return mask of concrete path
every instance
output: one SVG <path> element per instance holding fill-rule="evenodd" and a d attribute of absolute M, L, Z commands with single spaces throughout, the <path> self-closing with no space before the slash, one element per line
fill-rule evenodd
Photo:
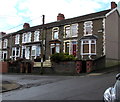
<path fill-rule="evenodd" d="M 1 93 L 13 90 L 20 88 L 21 85 L 12 81 L 7 81 L 3 80 L 0 84 L 0 93 Z"/>

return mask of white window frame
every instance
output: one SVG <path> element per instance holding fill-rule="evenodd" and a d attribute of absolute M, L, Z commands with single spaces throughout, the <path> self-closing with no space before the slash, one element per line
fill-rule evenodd
<path fill-rule="evenodd" d="M 19 44 L 20 39 L 20 35 L 18 33 L 15 37 L 15 44 Z"/>
<path fill-rule="evenodd" d="M 66 45 L 65 45 L 67 41 L 69 44 L 69 55 L 73 55 L 73 46 L 74 42 L 73 44 L 74 41 L 76 45 L 76 54 L 78 50 L 77 49 L 77 43 L 78 45 L 77 40 L 73 39 L 75 40 L 68 40 L 64 41 L 64 53 L 67 53 L 65 52 L 66 48 Z"/>
<path fill-rule="evenodd" d="M 18 50 L 19 52 L 17 56 L 17 54 L 17 47 L 13 47 L 12 50 L 12 59 L 14 57 L 16 61 L 16 58 L 19 57 L 20 57 L 20 47 Z M 15 55 L 13 56 L 13 49 L 15 51 Z"/>
<path fill-rule="evenodd" d="M 93 29 L 93 22 L 91 21 L 88 21 L 84 22 L 84 36 L 91 35 L 92 35 Z M 91 33 L 87 33 L 89 34 L 85 33 L 88 31 L 85 30 L 89 27 L 91 27 Z M 86 24 L 91 23 L 88 25 Z"/>
<path fill-rule="evenodd" d="M 35 31 L 34 34 L 34 42 L 39 41 L 40 31 Z"/>
<path fill-rule="evenodd" d="M 73 37 L 77 37 L 78 35 L 78 23 L 74 24 L 72 24 L 71 27 L 71 36 Z M 76 26 L 76 30 L 75 28 L 76 32 L 73 32 L 74 28 L 73 30 L 73 26 Z M 74 33 L 76 34 L 73 34 Z"/>
<path fill-rule="evenodd" d="M 59 27 L 54 27 L 52 30 L 52 40 L 59 39 Z M 53 32 L 58 32 L 56 33 L 58 34 L 56 39 L 54 36 L 55 33 Z"/>
<path fill-rule="evenodd" d="M 26 43 L 26 33 L 23 33 L 22 36 L 22 43 Z"/>
<path fill-rule="evenodd" d="M 53 43 L 50 45 L 51 53 L 52 55 L 52 48 L 56 47 L 55 48 L 55 53 L 60 53 L 60 44 L 58 43 Z"/>
<path fill-rule="evenodd" d="M 2 57 L 3 61 L 5 59 L 7 59 L 7 55 L 8 57 L 7 52 L 8 51 L 2 51 Z M 6 58 L 3 57 L 5 57 L 4 54 L 5 52 L 6 54 Z"/>
<path fill-rule="evenodd" d="M 78 35 L 78 23 L 74 23 L 76 24 L 67 25 L 64 26 L 64 38 L 75 37 L 79 36 Z M 67 35 L 66 32 L 67 30 L 65 29 L 69 27 L 69 33 L 71 34 Z M 74 27 L 76 25 L 76 30 L 75 28 L 76 32 L 72 32 L 74 31 L 73 25 Z M 75 33 L 75 34 L 74 35 L 74 33 Z"/>
<path fill-rule="evenodd" d="M 31 51 L 31 56 L 35 56 L 36 54 L 36 47 L 37 46 L 33 45 Z M 33 52 L 32 51 L 34 51 L 34 55 Z"/>
<path fill-rule="evenodd" d="M 96 55 L 96 40 L 94 39 L 83 39 L 85 40 L 81 40 L 81 55 Z M 83 50 L 83 46 L 84 44 L 88 44 L 89 46 L 89 51 L 88 52 L 90 53 L 84 53 Z M 95 44 L 95 53 L 92 53 L 91 46 L 93 44 Z M 84 41 L 88 41 L 88 43 L 84 43 Z M 94 41 L 94 43 L 91 42 Z"/>
<path fill-rule="evenodd" d="M 8 44 L 8 39 L 4 39 L 3 44 L 3 48 L 7 48 Z"/>
<path fill-rule="evenodd" d="M 27 43 L 30 42 L 31 42 L 31 38 L 32 34 L 33 33 L 29 32 L 27 34 Z"/>
<path fill-rule="evenodd" d="M 31 32 L 26 32 L 28 33 L 23 33 L 22 36 L 22 43 L 27 43 L 31 42 L 31 38 L 32 34 Z"/>

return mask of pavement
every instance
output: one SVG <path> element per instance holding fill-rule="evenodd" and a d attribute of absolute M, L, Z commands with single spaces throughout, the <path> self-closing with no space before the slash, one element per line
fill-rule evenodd
<path fill-rule="evenodd" d="M 12 81 L 8 81 L 4 80 L 1 82 L 0 83 L 0 93 L 1 93 L 13 90 L 17 89 L 21 87 L 21 85 Z"/>
<path fill-rule="evenodd" d="M 0 82 L 0 93 L 1 93 L 13 90 L 18 89 L 22 86 L 18 83 L 11 81 L 6 80 L 2 80 L 2 82 Z M 118 68 L 108 68 L 110 69 L 106 69 L 93 72 L 89 73 L 81 74 L 81 76 L 95 75 L 101 74 L 99 75 L 112 72 L 118 70 Z"/>

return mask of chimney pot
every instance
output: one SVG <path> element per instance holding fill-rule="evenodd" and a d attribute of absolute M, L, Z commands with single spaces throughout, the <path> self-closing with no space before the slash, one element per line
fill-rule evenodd
<path fill-rule="evenodd" d="M 59 13 L 57 17 L 57 21 L 64 20 L 65 18 L 64 14 Z"/>
<path fill-rule="evenodd" d="M 113 9 L 117 7 L 117 4 L 115 2 L 111 2 L 111 9 Z"/>
<path fill-rule="evenodd" d="M 30 27 L 29 23 L 24 23 L 23 28 L 24 29 L 26 29 Z"/>

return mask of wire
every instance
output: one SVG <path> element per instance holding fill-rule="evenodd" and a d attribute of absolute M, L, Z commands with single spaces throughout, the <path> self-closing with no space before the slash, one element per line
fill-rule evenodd
<path fill-rule="evenodd" d="M 23 24 L 24 23 L 20 24 L 14 27 L 10 28 L 5 31 L 7 31 L 11 30 L 23 25 Z M 31 22 L 41 17 L 41 16 L 38 17 L 28 21 L 24 21 L 27 22 Z M 14 16 L 13 15 L 13 17 L 14 17 Z"/>

